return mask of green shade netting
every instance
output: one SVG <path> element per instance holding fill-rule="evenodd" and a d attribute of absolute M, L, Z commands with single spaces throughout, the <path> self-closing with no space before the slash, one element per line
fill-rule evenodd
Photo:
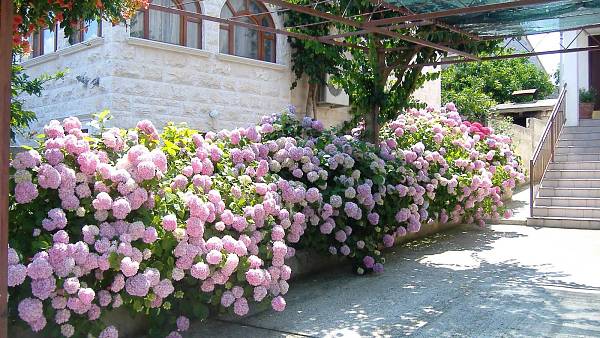
<path fill-rule="evenodd" d="M 600 0 L 564 0 L 547 3 L 499 10 L 491 12 L 459 15 L 438 18 L 443 22 L 454 25 L 467 31 L 483 36 L 526 35 L 565 30 L 600 24 Z M 428 13 L 493 4 L 500 4 L 513 2 L 504 0 L 479 0 L 475 1 L 467 0 L 436 0 L 432 1 L 416 0 L 388 0 L 388 2 L 398 6 L 403 6 L 416 13 Z"/>

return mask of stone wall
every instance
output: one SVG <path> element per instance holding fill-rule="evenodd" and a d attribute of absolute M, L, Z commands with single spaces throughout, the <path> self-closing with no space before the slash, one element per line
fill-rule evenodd
<path fill-rule="evenodd" d="M 523 127 L 518 125 L 512 125 L 511 136 L 516 149 L 515 150 L 517 154 L 521 157 L 522 165 L 528 172 L 529 168 L 529 163 L 546 127 L 547 120 L 543 120 L 535 118 L 527 118 L 527 127 Z"/>

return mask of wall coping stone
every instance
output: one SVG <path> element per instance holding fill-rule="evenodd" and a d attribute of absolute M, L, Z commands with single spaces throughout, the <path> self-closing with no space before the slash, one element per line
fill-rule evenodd
<path fill-rule="evenodd" d="M 41 64 L 54 60 L 58 59 L 59 55 L 58 56 L 58 52 L 53 52 L 53 53 L 41 55 L 22 62 L 21 65 L 25 68 L 26 68 Z"/>
<path fill-rule="evenodd" d="M 127 37 L 126 42 L 131 45 L 139 46 L 170 51 L 181 53 L 184 53 L 196 56 L 204 57 L 206 58 L 210 57 L 213 53 L 205 50 L 172 44 L 157 41 L 134 37 Z"/>
<path fill-rule="evenodd" d="M 218 53 L 217 58 L 224 61 L 234 62 L 254 66 L 260 67 L 267 68 L 279 71 L 284 71 L 288 69 L 286 65 L 274 63 L 258 60 L 242 57 L 234 55 Z"/>
<path fill-rule="evenodd" d="M 80 51 L 96 47 L 104 43 L 104 37 L 94 37 L 92 39 L 69 46 L 51 53 L 38 56 L 22 62 L 21 65 L 26 68 L 45 63 L 54 60 L 58 59 L 60 56 L 64 56 L 79 52 Z"/>
<path fill-rule="evenodd" d="M 95 47 L 103 44 L 104 42 L 104 38 L 102 37 L 94 37 L 92 39 L 66 47 L 57 51 L 61 56 L 72 54 L 77 52 Z"/>

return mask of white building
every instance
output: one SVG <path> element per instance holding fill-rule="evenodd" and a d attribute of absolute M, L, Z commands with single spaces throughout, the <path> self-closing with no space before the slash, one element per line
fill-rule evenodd
<path fill-rule="evenodd" d="M 224 18 L 235 18 L 259 25 L 283 28 L 282 14 L 274 8 L 266 9 L 262 3 L 254 0 L 212 0 L 179 2 L 167 0 L 156 1 L 132 20 L 130 26 L 92 23 L 88 29 L 69 41 L 61 31 L 51 32 L 47 30 L 34 37 L 32 58 L 23 62 L 28 74 L 35 76 L 69 68 L 68 76 L 46 87 L 41 98 L 28 98 L 26 107 L 37 113 L 38 120 L 31 129 L 38 129 L 51 119 L 75 116 L 88 121 L 93 113 L 107 109 L 114 115 L 111 124 L 126 127 L 133 126 L 138 120 L 147 118 L 160 125 L 168 121 L 185 122 L 199 130 L 215 130 L 247 125 L 258 121 L 261 116 L 279 111 L 291 103 L 303 112 L 306 99 L 307 85 L 304 81 L 293 91 L 289 90 L 294 78 L 290 65 L 290 47 L 285 36 L 262 32 L 239 26 L 230 26 L 194 17 L 195 13 Z M 348 107 L 334 108 L 323 104 L 317 117 L 329 125 L 338 123 L 348 117 Z M 440 83 L 438 79 L 426 85 L 416 97 L 432 105 L 440 105 Z M 176 8 L 181 11 L 170 11 L 164 7 Z"/>
<path fill-rule="evenodd" d="M 567 53 L 561 55 L 560 74 L 562 84 L 567 83 L 566 111 L 567 119 L 566 125 L 575 126 L 579 124 L 579 89 L 588 89 L 593 88 L 600 93 L 600 51 L 588 51 L 590 52 Z M 564 44 L 568 44 L 575 39 L 570 48 L 577 48 L 600 45 L 600 28 L 590 28 L 578 35 L 578 31 L 572 31 L 564 32 L 562 38 Z M 596 102 L 595 109 L 600 111 L 600 98 Z"/>

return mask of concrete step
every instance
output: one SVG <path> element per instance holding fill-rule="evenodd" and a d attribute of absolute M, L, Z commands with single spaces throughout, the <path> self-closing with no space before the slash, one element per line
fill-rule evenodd
<path fill-rule="evenodd" d="M 574 153 L 561 153 L 563 154 L 556 153 L 554 157 L 554 161 L 557 162 L 566 162 L 589 161 L 600 161 L 600 153 L 597 152 L 599 151 L 594 151 L 596 152 L 586 154 Z"/>
<path fill-rule="evenodd" d="M 540 217 L 553 217 L 588 218 L 595 218 L 600 219 L 600 208 L 588 207 L 574 207 L 552 206 L 533 206 L 533 216 Z"/>
<path fill-rule="evenodd" d="M 576 147 L 588 147 L 591 145 L 600 145 L 600 139 L 575 139 L 571 138 L 567 139 L 562 139 L 562 137 L 559 141 L 558 146 L 561 147 L 571 146 Z M 599 136 L 594 136 L 597 137 Z"/>
<path fill-rule="evenodd" d="M 566 228 L 579 229 L 587 229 L 600 230 L 600 219 L 592 218 L 583 218 L 551 217 L 531 217 L 527 219 L 527 226 L 544 227 Z"/>
<path fill-rule="evenodd" d="M 564 146 L 559 144 L 556 148 L 556 154 L 600 154 L 600 147 L 597 145 L 589 144 L 586 146 Z"/>
<path fill-rule="evenodd" d="M 593 133 L 597 134 L 600 133 L 600 126 L 575 126 L 573 127 L 564 127 L 562 133 L 561 132 L 562 135 L 566 134 L 577 133 L 589 133 L 587 134 Z"/>
<path fill-rule="evenodd" d="M 600 198 L 580 197 L 537 197 L 535 200 L 535 206 L 546 206 L 569 207 L 587 207 L 600 208 Z"/>
<path fill-rule="evenodd" d="M 600 170 L 600 161 L 580 161 L 576 162 L 553 162 L 549 164 L 548 170 Z"/>
<path fill-rule="evenodd" d="M 600 120 L 596 119 L 580 119 L 579 122 L 578 126 L 580 127 L 593 126 L 600 126 Z"/>
<path fill-rule="evenodd" d="M 577 130 L 571 131 L 565 131 L 563 130 L 559 137 L 559 141 L 568 140 L 588 140 L 596 142 L 600 142 L 600 132 L 598 133 L 584 132 L 577 132 Z"/>
<path fill-rule="evenodd" d="M 570 170 L 564 169 L 559 170 L 547 170 L 545 174 L 544 179 L 587 179 L 600 179 L 600 170 L 582 170 L 574 169 Z"/>
<path fill-rule="evenodd" d="M 545 187 L 541 186 L 538 192 L 538 197 L 569 197 L 592 198 L 600 198 L 600 188 L 591 188 L 587 187 L 579 188 L 572 188 L 550 187 Z"/>
<path fill-rule="evenodd" d="M 541 187 L 549 187 L 570 188 L 600 188 L 600 179 L 546 179 L 544 178 L 541 183 Z"/>

